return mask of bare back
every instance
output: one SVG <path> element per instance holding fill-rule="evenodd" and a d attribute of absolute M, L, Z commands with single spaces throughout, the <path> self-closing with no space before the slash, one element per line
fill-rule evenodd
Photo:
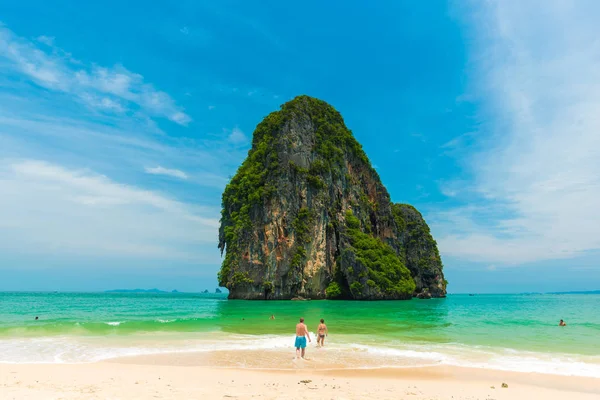
<path fill-rule="evenodd" d="M 303 323 L 298 323 L 296 326 L 296 336 L 301 337 L 302 337 L 308 334 L 307 326 Z"/>
<path fill-rule="evenodd" d="M 324 323 L 320 323 L 318 327 L 318 333 L 322 335 L 324 335 L 327 331 L 327 327 Z"/>

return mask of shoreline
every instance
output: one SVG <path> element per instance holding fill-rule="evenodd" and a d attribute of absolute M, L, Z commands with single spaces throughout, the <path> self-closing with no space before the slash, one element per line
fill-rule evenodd
<path fill-rule="evenodd" d="M 0 364 L 0 390 L 6 398 L 29 399 L 45 398 L 80 399 L 111 398 L 195 398 L 220 399 L 224 398 L 299 399 L 405 399 L 518 399 L 543 398 L 549 400 L 561 399 L 590 400 L 600 396 L 600 378 L 575 377 L 442 366 L 437 367 L 360 369 L 351 368 L 322 370 L 299 367 L 295 369 L 247 369 L 190 365 L 183 364 L 181 359 L 173 354 L 167 357 L 138 356 L 85 364 Z M 504 382 L 508 388 L 501 387 Z"/>
<path fill-rule="evenodd" d="M 489 365 L 479 366 L 459 365 L 431 360 L 418 364 L 411 363 L 399 364 L 391 361 L 385 356 L 371 354 L 368 358 L 364 358 L 364 354 L 345 351 L 329 348 L 320 349 L 316 348 L 308 348 L 306 360 L 294 361 L 295 353 L 292 348 L 277 349 L 194 351 L 171 352 L 152 354 L 143 354 L 115 357 L 98 361 L 107 363 L 197 367 L 202 367 L 264 371 L 276 371 L 283 372 L 301 370 L 320 372 L 352 371 L 421 370 L 437 369 L 441 370 L 474 371 L 487 371 L 497 373 L 510 373 L 557 377 L 591 379 L 600 379 L 600 375 L 568 374 L 546 371 L 523 371 Z"/>
<path fill-rule="evenodd" d="M 218 333 L 207 334 L 167 334 L 163 335 L 107 336 L 81 337 L 73 336 L 12 339 L 2 341 L 3 355 L 0 365 L 40 364 L 61 365 L 83 365 L 97 362 L 185 366 L 239 368 L 257 370 L 293 370 L 299 367 L 292 362 L 294 353 L 289 336 L 240 335 L 225 340 Z M 309 347 L 307 355 L 311 360 L 303 368 L 318 370 L 358 369 L 363 370 L 388 368 L 397 369 L 438 367 L 528 373 L 557 376 L 600 378 L 600 356 L 591 356 L 555 353 L 538 353 L 502 348 L 487 348 L 454 344 L 405 344 L 401 346 L 391 347 L 346 338 L 342 342 L 338 336 L 336 341 L 322 348 Z"/>

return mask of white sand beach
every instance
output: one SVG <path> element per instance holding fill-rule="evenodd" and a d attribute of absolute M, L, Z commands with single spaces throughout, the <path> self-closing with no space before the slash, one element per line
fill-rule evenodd
<path fill-rule="evenodd" d="M 600 398 L 600 379 L 539 374 L 530 374 L 450 367 L 409 368 L 403 369 L 345 369 L 317 370 L 309 368 L 284 370 L 235 369 L 194 365 L 189 357 L 182 358 L 174 354 L 170 355 L 137 357 L 85 364 L 0 364 L 0 399 L 7 399 L 372 399 L 455 400 L 459 399 L 514 400 L 545 399 L 591 400 Z"/>

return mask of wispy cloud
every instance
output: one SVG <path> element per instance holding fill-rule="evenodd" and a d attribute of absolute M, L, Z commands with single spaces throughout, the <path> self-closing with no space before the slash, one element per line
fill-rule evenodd
<path fill-rule="evenodd" d="M 227 135 L 213 139 L 196 140 L 189 138 L 175 138 L 163 133 L 156 135 L 154 126 L 147 126 L 146 121 L 122 115 L 115 119 L 108 119 L 107 124 L 86 120 L 84 115 L 62 116 L 58 110 L 50 109 L 37 110 L 38 104 L 11 98 L 4 99 L 0 93 L 0 159 L 17 157 L 40 158 L 62 162 L 66 160 L 75 165 L 81 164 L 98 168 L 103 171 L 142 171 L 146 173 L 145 168 L 155 168 L 162 165 L 176 165 L 183 169 L 188 177 L 186 183 L 223 189 L 226 179 L 227 171 L 234 171 L 246 150 L 237 144 L 230 143 Z M 218 204 L 219 193 L 213 195 Z"/>
<path fill-rule="evenodd" d="M 453 186 L 452 194 L 462 193 L 467 205 L 432 214 L 443 253 L 465 259 L 492 263 L 497 267 L 549 259 L 572 258 L 600 248 L 600 214 L 597 207 L 600 191 L 600 71 L 600 42 L 597 38 L 597 17 L 600 13 L 600 4 L 594 1 L 571 3 L 559 1 L 534 2 L 477 2 L 472 21 L 476 46 L 474 60 L 480 81 L 475 85 L 485 107 L 482 113 L 482 133 L 488 133 L 484 150 L 470 159 L 470 184 Z"/>
<path fill-rule="evenodd" d="M 126 111 L 126 110 L 122 103 L 116 99 L 112 99 L 108 97 L 99 97 L 95 95 L 87 93 L 83 93 L 79 95 L 81 99 L 85 101 L 86 104 L 96 110 L 108 111 L 116 113 L 122 113 Z"/>
<path fill-rule="evenodd" d="M 37 37 L 36 40 L 41 43 L 45 44 L 48 46 L 52 46 L 54 45 L 55 37 L 43 36 L 44 35 Z"/>
<path fill-rule="evenodd" d="M 180 32 L 185 35 L 188 35 L 190 32 L 187 26 L 184 26 L 184 27 L 180 29 Z"/>
<path fill-rule="evenodd" d="M 169 95 L 156 89 L 150 84 L 145 82 L 143 76 L 130 71 L 122 66 L 104 67 L 96 65 L 88 65 L 66 56 L 67 53 L 54 47 L 54 39 L 44 36 L 38 37 L 38 41 L 53 48 L 49 50 L 40 48 L 33 42 L 16 35 L 6 27 L 0 25 L 0 59 L 4 59 L 8 67 L 40 86 L 54 91 L 72 94 L 89 107 L 104 112 L 141 112 L 153 117 L 163 117 L 181 125 L 186 125 L 192 120 L 184 111 Z"/>
<path fill-rule="evenodd" d="M 40 39 L 26 40 L 0 25 L 0 81 L 6 90 L 0 91 L 0 230 L 0 248 L 5 260 L 18 260 L 16 268 L 36 263 L 26 261 L 42 255 L 51 255 L 59 266 L 77 259 L 111 257 L 116 260 L 129 260 L 134 265 L 142 265 L 150 259 L 176 263 L 210 264 L 214 270 L 220 261 L 216 246 L 221 192 L 227 182 L 226 175 L 234 171 L 246 152 L 239 131 L 229 140 L 233 130 L 218 136 L 196 130 L 185 137 L 175 124 L 165 124 L 159 128 L 155 119 L 164 117 L 183 125 L 191 119 L 167 93 L 157 90 L 139 74 L 130 71 L 121 66 L 105 67 L 90 61 L 77 61 L 67 51 L 55 47 L 59 40 Z M 156 180 L 149 173 L 176 178 Z M 0 261 L 0 267 L 6 267 L 6 262 Z"/>
<path fill-rule="evenodd" d="M 228 136 L 228 141 L 234 144 L 239 144 L 247 142 L 248 139 L 242 130 L 241 131 L 238 127 L 234 127 L 231 131 Z"/>
<path fill-rule="evenodd" d="M 146 173 L 150 174 L 159 175 L 164 175 L 173 177 L 181 179 L 188 179 L 188 175 L 184 172 L 180 170 L 174 169 L 169 169 L 159 166 L 155 167 L 146 167 L 145 169 Z"/>
<path fill-rule="evenodd" d="M 210 217 L 214 211 L 185 204 L 159 193 L 116 182 L 107 177 L 88 170 L 73 169 L 37 160 L 21 160 L 0 163 L 0 189 L 5 195 L 0 197 L 0 235 L 3 248 L 22 252 L 102 255 L 109 251 L 111 256 L 118 255 L 146 258 L 157 257 L 172 259 L 184 258 L 189 259 L 200 258 L 199 250 L 204 243 L 213 243 L 218 220 Z"/>

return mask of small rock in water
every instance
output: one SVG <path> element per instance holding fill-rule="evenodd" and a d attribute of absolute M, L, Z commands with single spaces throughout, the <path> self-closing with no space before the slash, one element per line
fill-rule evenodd
<path fill-rule="evenodd" d="M 502 388 L 508 388 L 508 384 L 504 383 L 502 383 Z"/>

